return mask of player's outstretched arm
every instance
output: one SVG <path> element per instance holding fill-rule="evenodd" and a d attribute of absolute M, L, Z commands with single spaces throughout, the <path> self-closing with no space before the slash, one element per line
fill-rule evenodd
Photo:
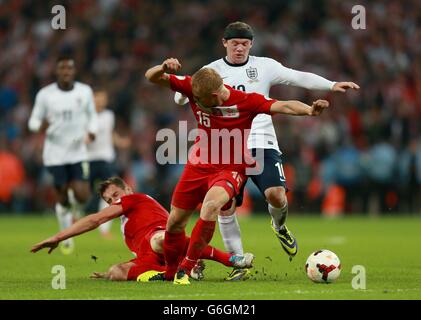
<path fill-rule="evenodd" d="M 351 89 L 357 90 L 360 89 L 359 85 L 353 82 L 336 82 L 333 86 L 331 90 L 337 92 L 346 92 L 346 90 Z"/>
<path fill-rule="evenodd" d="M 170 58 L 165 60 L 162 64 L 151 68 L 146 71 L 145 76 L 150 82 L 166 87 L 170 88 L 170 84 L 169 77 L 168 73 L 174 73 L 181 69 L 181 64 L 176 58 Z"/>
<path fill-rule="evenodd" d="M 268 59 L 267 61 L 270 65 L 270 69 L 274 74 L 274 82 L 280 84 L 284 84 L 296 86 L 304 88 L 311 90 L 330 90 L 336 92 L 345 92 L 349 89 L 359 90 L 360 88 L 356 83 L 352 82 L 334 82 L 324 78 L 318 75 L 313 73 L 300 71 L 290 68 L 285 67 L 280 63 L 272 59 Z"/>
<path fill-rule="evenodd" d="M 277 114 L 275 113 L 283 114 L 301 116 L 317 116 L 321 114 L 324 110 L 329 107 L 329 102 L 325 100 L 318 100 L 312 103 L 312 107 L 300 101 L 294 100 L 289 101 L 278 101 L 272 104 L 270 110 L 272 114 Z"/>
<path fill-rule="evenodd" d="M 121 205 L 112 205 L 104 209 L 97 213 L 86 216 L 76 222 L 70 227 L 65 229 L 53 236 L 33 246 L 30 251 L 34 253 L 44 248 L 49 248 L 49 254 L 56 248 L 61 241 L 65 240 L 74 236 L 82 234 L 92 230 L 96 228 L 100 225 L 112 219 L 121 215 L 123 210 Z"/>

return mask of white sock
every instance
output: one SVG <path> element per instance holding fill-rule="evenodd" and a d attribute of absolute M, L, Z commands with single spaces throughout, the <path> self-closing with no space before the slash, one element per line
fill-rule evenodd
<path fill-rule="evenodd" d="M 227 216 L 218 216 L 219 228 L 221 233 L 225 248 L 229 252 L 235 254 L 243 255 L 243 248 L 242 244 L 240 227 L 237 220 L 236 213 L 231 214 L 233 215 Z"/>
<path fill-rule="evenodd" d="M 99 227 L 100 233 L 104 234 L 109 233 L 112 225 L 112 220 L 110 220 L 105 223 L 101 224 Z M 100 199 L 98 209 L 98 211 L 100 211 L 105 208 L 109 206 L 108 205 L 103 199 Z"/>
<path fill-rule="evenodd" d="M 72 211 L 68 208 L 64 206 L 59 203 L 56 203 L 55 207 L 56 217 L 57 217 L 60 229 L 61 230 L 65 229 L 69 227 L 73 224 L 73 216 Z M 68 245 L 72 243 L 72 238 L 62 241 Z"/>
<path fill-rule="evenodd" d="M 64 206 L 59 203 L 56 203 L 55 208 L 56 215 L 59 223 L 60 230 L 66 229 L 72 225 L 73 221 L 72 213 L 70 209 Z"/>
<path fill-rule="evenodd" d="M 280 208 L 273 207 L 271 204 L 268 204 L 268 210 L 269 212 L 272 217 L 272 223 L 275 229 L 278 231 L 284 226 L 287 217 L 288 211 L 288 203 L 286 203 L 284 207 Z"/>

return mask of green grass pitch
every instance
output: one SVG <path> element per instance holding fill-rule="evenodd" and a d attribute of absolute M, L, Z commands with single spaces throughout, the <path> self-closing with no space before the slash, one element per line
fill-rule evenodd
<path fill-rule="evenodd" d="M 291 213 L 287 224 L 298 240 L 299 252 L 291 263 L 270 230 L 268 215 L 240 219 L 245 250 L 256 254 L 255 266 L 252 270 L 253 277 L 249 281 L 235 282 L 223 282 L 224 278 L 230 270 L 213 262 L 207 262 L 206 279 L 200 282 L 192 282 L 191 286 L 183 287 L 175 286 L 171 283 L 159 283 L 113 282 L 89 279 L 89 275 L 94 271 L 105 271 L 113 263 L 129 260 L 133 257 L 124 244 L 119 229 L 119 221 L 115 221 L 113 227 L 114 240 L 101 239 L 97 230 L 76 238 L 76 250 L 71 256 L 63 256 L 58 249 L 50 255 L 44 250 L 36 254 L 29 253 L 31 245 L 58 231 L 54 215 L 32 216 L 0 216 L 0 299 L 143 299 L 166 300 L 218 299 L 250 300 L 267 299 L 421 299 L 421 217 L 402 216 L 373 218 L 360 216 L 346 217 L 332 220 L 316 216 L 301 216 Z M 309 253 L 322 248 L 329 249 L 338 254 L 342 264 L 342 273 L 337 282 L 332 284 L 316 284 L 308 280 L 304 272 L 304 265 Z M 54 275 L 51 271 L 54 265 L 64 265 L 66 273 L 66 290 L 54 290 L 51 285 Z M 366 270 L 366 290 L 354 290 L 351 285 L 354 275 L 351 268 L 355 265 L 363 265 Z M 212 244 L 222 248 L 220 233 L 216 231 Z"/>

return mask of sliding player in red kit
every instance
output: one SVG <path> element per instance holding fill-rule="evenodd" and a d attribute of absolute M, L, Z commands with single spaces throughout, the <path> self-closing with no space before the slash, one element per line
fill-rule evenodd
<path fill-rule="evenodd" d="M 189 274 L 213 236 L 217 217 L 222 208 L 230 206 L 232 200 L 240 191 L 246 180 L 246 173 L 250 175 L 255 162 L 248 153 L 246 140 L 254 117 L 260 113 L 272 114 L 279 113 L 294 115 L 319 115 L 330 103 L 319 99 L 310 106 L 298 101 L 277 101 L 255 93 L 245 93 L 224 85 L 222 79 L 216 71 L 210 68 L 199 69 L 192 77 L 171 75 L 166 72 L 177 72 L 182 67 L 176 58 L 166 59 L 161 65 L 150 68 L 145 75 L 151 82 L 181 93 L 188 98 L 198 124 L 198 133 L 183 173 L 173 193 L 170 216 L 167 223 L 164 244 L 164 254 L 167 265 L 166 276 L 168 280 L 174 278 L 174 284 L 189 284 Z M 193 230 L 186 256 L 182 259 L 185 240 L 185 227 L 191 215 L 201 202 L 200 217 Z M 253 261 L 254 256 L 245 254 L 249 264 Z"/>
<path fill-rule="evenodd" d="M 97 213 L 89 215 L 79 220 L 70 227 L 47 239 L 33 246 L 31 251 L 36 252 L 44 248 L 50 248 L 49 254 L 55 249 L 60 242 L 77 235 L 85 233 L 114 218 L 121 217 L 121 227 L 127 247 L 131 250 L 136 257 L 132 260 L 114 265 L 106 273 L 94 272 L 91 278 L 102 278 L 115 281 L 134 280 L 141 282 L 164 280 L 165 262 L 163 254 L 163 244 L 168 216 L 168 212 L 156 201 L 148 195 L 140 193 L 134 193 L 130 187 L 121 179 L 117 177 L 113 177 L 104 181 L 100 187 L 100 196 L 110 205 Z M 230 267 L 244 268 L 249 266 L 243 256 L 223 252 L 208 245 L 202 252 L 201 258 L 214 260 Z M 190 239 L 186 236 L 182 254 L 185 254 Z M 199 280 L 203 277 L 201 268 L 198 269 L 194 277 Z"/>

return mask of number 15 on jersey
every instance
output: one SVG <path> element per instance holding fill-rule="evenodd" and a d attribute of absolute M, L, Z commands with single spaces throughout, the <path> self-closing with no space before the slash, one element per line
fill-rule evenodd
<path fill-rule="evenodd" d="M 210 127 L 210 121 L 209 114 L 205 113 L 204 113 L 201 111 L 197 111 L 197 114 L 199 119 L 199 123 L 204 126 L 206 127 Z"/>

